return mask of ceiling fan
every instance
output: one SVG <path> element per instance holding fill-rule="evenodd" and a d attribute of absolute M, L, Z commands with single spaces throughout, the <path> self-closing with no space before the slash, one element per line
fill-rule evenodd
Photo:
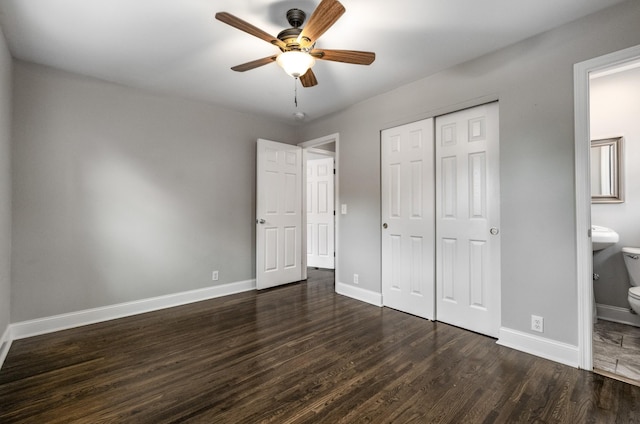
<path fill-rule="evenodd" d="M 317 85 L 317 80 L 311 68 L 317 59 L 353 64 L 370 65 L 375 59 L 375 53 L 362 51 L 321 49 L 315 48 L 316 40 L 337 21 L 346 10 L 338 0 L 322 0 L 309 19 L 305 27 L 301 28 L 307 15 L 300 9 L 290 9 L 286 15 L 291 28 L 283 30 L 275 37 L 239 18 L 226 12 L 220 12 L 215 15 L 216 19 L 231 26 L 270 43 L 278 47 L 281 53 L 252 61 L 232 67 L 233 71 L 244 72 L 276 61 L 290 75 L 295 78 L 299 78 L 304 87 L 311 87 Z"/>

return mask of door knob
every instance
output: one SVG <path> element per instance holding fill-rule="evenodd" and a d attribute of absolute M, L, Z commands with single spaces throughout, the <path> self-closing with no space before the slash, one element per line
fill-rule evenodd
<path fill-rule="evenodd" d="M 256 219 L 256 223 L 263 224 L 266 222 L 265 219 Z"/>
<path fill-rule="evenodd" d="M 499 229 L 495 227 L 492 227 L 489 231 L 491 235 L 497 235 L 499 233 Z"/>
<path fill-rule="evenodd" d="M 387 223 L 383 223 L 383 225 L 382 225 L 384 229 L 387 229 L 388 228 L 388 224 Z"/>

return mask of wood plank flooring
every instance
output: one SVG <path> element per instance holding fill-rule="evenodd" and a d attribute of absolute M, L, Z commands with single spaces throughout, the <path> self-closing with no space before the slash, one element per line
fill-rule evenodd
<path fill-rule="evenodd" d="M 493 339 L 440 323 L 432 322 L 386 308 L 380 308 L 335 294 L 332 274 L 322 270 L 311 272 L 309 281 L 260 292 L 249 292 L 27 339 L 14 341 L 0 374 L 0 423 L 417 423 L 640 423 L 640 387 L 568 367 L 497 345 Z"/>

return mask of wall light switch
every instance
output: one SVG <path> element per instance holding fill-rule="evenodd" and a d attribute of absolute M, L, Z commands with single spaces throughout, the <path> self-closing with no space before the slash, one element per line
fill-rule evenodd
<path fill-rule="evenodd" d="M 341 214 L 346 215 L 347 213 L 347 204 L 342 204 L 341 207 Z"/>

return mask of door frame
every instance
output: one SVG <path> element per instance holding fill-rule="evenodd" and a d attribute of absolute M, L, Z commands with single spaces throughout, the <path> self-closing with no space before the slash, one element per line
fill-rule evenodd
<path fill-rule="evenodd" d="M 574 130 L 575 136 L 574 145 L 575 157 L 576 245 L 576 260 L 578 308 L 578 340 L 579 368 L 592 371 L 593 367 L 593 348 L 592 344 L 593 330 L 593 302 L 592 259 L 591 236 L 590 232 L 591 224 L 590 154 L 590 132 L 589 73 L 600 71 L 620 65 L 630 61 L 640 59 L 640 45 L 639 45 L 574 64 Z"/>
<path fill-rule="evenodd" d="M 335 133 L 329 135 L 299 143 L 298 146 L 302 148 L 302 163 L 303 167 L 302 174 L 302 229 L 303 227 L 301 244 L 302 250 L 302 280 L 307 279 L 307 236 L 306 232 L 307 224 L 306 195 L 307 197 L 306 182 L 308 151 L 326 144 L 335 143 L 334 162 L 334 167 L 335 171 L 334 178 L 334 212 L 336 210 L 334 224 L 334 250 L 335 254 L 334 271 L 335 276 L 339 275 L 339 227 L 340 215 L 337 211 L 339 201 L 339 133 Z"/>

